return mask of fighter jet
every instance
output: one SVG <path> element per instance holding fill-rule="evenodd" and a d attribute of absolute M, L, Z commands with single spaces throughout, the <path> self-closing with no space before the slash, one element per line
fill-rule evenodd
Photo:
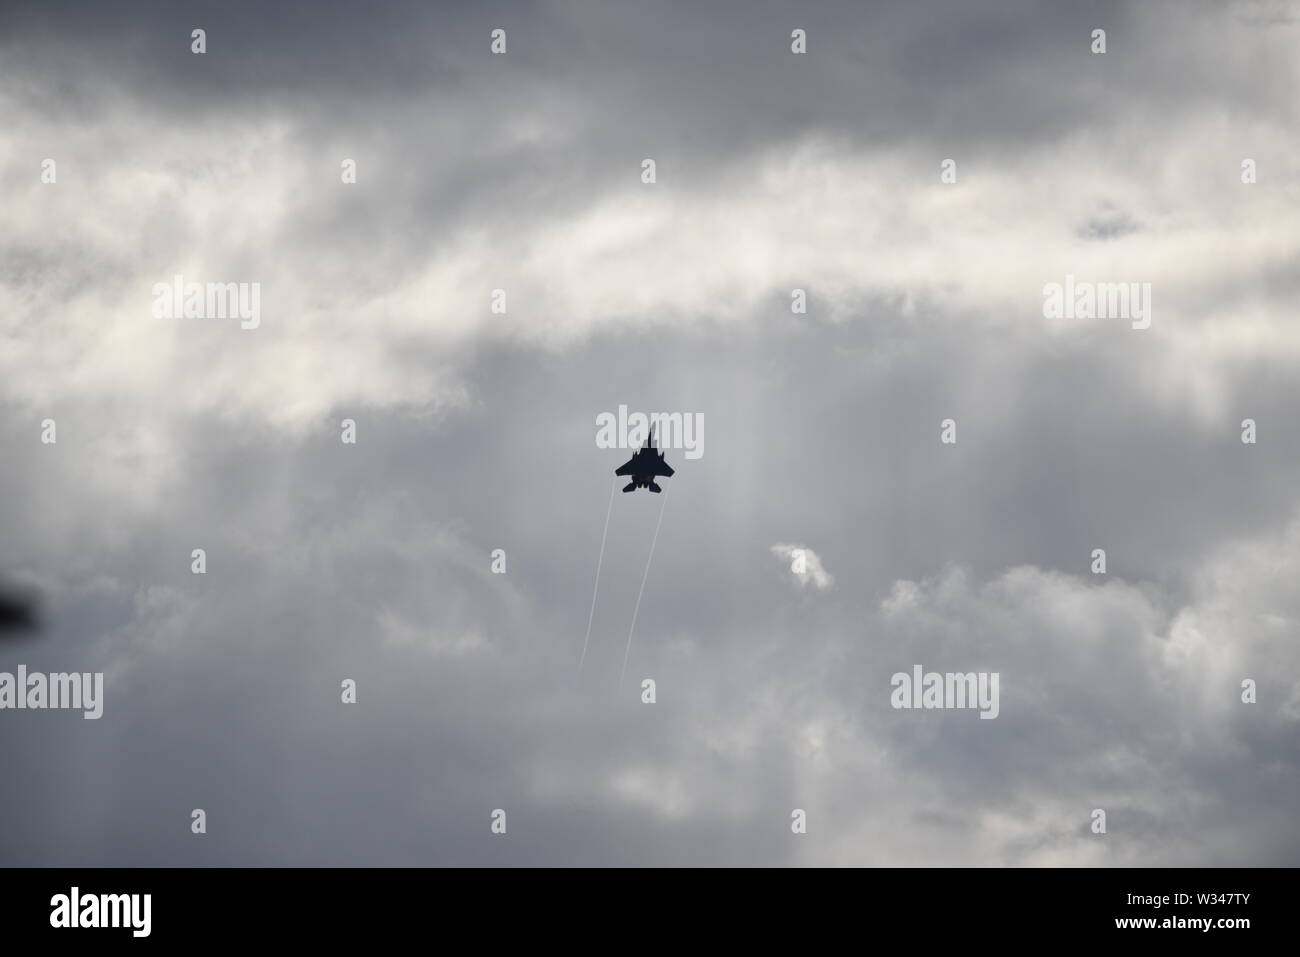
<path fill-rule="evenodd" d="M 647 488 L 655 494 L 663 490 L 654 480 L 657 476 L 670 477 L 674 474 L 674 469 L 666 464 L 663 452 L 658 451 L 655 446 L 655 437 L 653 429 L 643 447 L 635 453 L 629 461 L 617 469 L 615 474 L 619 476 L 630 476 L 633 480 L 621 490 L 625 493 L 630 492 L 637 488 Z"/>

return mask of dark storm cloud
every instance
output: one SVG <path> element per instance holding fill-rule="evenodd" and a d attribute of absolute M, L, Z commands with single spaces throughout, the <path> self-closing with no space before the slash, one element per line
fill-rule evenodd
<path fill-rule="evenodd" d="M 571 3 L 458 5 L 324 3 L 12 5 L 5 51 L 27 102 L 46 111 L 84 103 L 86 119 L 114 97 L 129 97 L 133 107 L 229 124 L 257 112 L 281 112 L 318 136 L 347 130 L 394 137 L 420 161 L 454 143 L 459 151 L 521 114 L 579 129 L 563 158 L 585 182 L 615 178 L 610 159 L 657 152 L 674 161 L 679 182 L 718 179 L 768 143 L 819 133 L 845 137 L 859 150 L 917 140 L 987 155 L 1108 120 L 1108 113 L 1142 95 L 1145 109 L 1182 98 L 1181 83 L 1213 74 L 1213 93 L 1255 110 L 1288 101 L 1269 92 L 1265 64 L 1209 59 L 1212 51 L 1165 42 L 1179 21 L 1158 5 L 1071 4 L 1047 15 L 1034 3 L 900 4 L 720 4 L 703 17 L 689 4 L 598 6 Z M 436 111 L 391 128 L 394 107 L 442 102 L 465 108 L 452 122 Z M 1119 35 L 1105 63 L 1088 53 L 1088 36 L 1099 25 Z M 504 27 L 513 38 L 508 57 L 484 56 L 490 29 Z M 813 56 L 788 56 L 790 30 L 807 29 Z M 209 33 L 208 55 L 191 55 L 189 32 L 200 25 Z M 1227 12 L 1204 6 L 1200 13 L 1220 16 L 1232 28 Z M 1179 58 L 1176 64 L 1154 62 L 1167 54 Z"/>

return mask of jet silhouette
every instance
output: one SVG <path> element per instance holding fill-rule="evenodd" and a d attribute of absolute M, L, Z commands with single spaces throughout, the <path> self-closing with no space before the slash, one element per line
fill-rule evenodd
<path fill-rule="evenodd" d="M 663 452 L 656 450 L 654 431 L 652 430 L 643 447 L 637 451 L 629 461 L 617 469 L 615 474 L 619 476 L 630 476 L 633 480 L 621 490 L 625 493 L 630 492 L 637 488 L 647 488 L 655 494 L 663 490 L 653 479 L 658 476 L 671 477 L 674 473 L 674 469 L 666 464 Z"/>

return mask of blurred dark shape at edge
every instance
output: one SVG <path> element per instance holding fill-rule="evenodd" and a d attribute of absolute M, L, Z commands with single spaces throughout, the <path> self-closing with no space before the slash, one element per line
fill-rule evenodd
<path fill-rule="evenodd" d="M 0 638 L 11 638 L 33 634 L 40 629 L 39 603 L 35 591 L 0 584 Z"/>

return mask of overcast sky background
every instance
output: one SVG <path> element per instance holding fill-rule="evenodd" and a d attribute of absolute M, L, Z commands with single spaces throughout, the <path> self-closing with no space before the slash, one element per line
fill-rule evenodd
<path fill-rule="evenodd" d="M 38 639 L 0 643 L 0 669 L 105 671 L 104 718 L 69 712 L 0 711 L 0 864 L 394 864 L 1293 865 L 1300 863 L 1300 326 L 1300 8 L 1294 3 L 976 3 L 673 4 L 11 3 L 0 11 L 0 573 L 42 588 L 47 626 Z M 612 474 L 627 454 L 595 447 L 595 416 L 619 407 L 704 413 L 704 458 L 668 452 L 667 498 L 616 492 L 588 656 L 577 674 Z M 262 327 L 151 316 L 151 286 L 174 277 L 262 284 Z M 924 668 L 1001 673 L 1001 713 L 893 711 L 890 675 Z M 1065 278 L 1152 283 L 1153 323 L 1044 319 L 1042 286 Z M 664 517 L 622 685 L 623 648 L 660 508 Z M 829 579 L 797 578 L 780 545 L 812 548 Z M 792 288 L 809 291 L 808 315 L 790 314 Z M 491 289 L 507 289 L 508 315 L 489 313 Z M 958 444 L 939 444 L 940 420 L 957 420 Z M 189 573 L 194 547 L 208 550 L 207 576 Z M 791 809 L 808 811 L 808 834 L 790 834 Z M 657 680 L 658 704 L 640 703 L 641 678 Z M 190 834 L 191 809 L 207 810 L 208 834 Z M 508 834 L 489 833 L 492 809 L 508 811 Z M 789 52 L 793 28 L 808 30 L 808 54 Z M 1108 551 L 1108 576 L 1088 571 L 1096 547 Z M 339 442 L 342 418 L 357 420 L 357 445 Z M 1107 810 L 1107 835 L 1090 833 L 1091 809 Z M 942 159 L 956 159 L 958 184 L 939 183 Z M 1258 681 L 1258 704 L 1241 703 L 1241 679 Z M 507 29 L 508 53 L 488 52 L 495 27 Z M 1245 417 L 1258 422 L 1258 445 L 1239 441 Z M 44 418 L 57 420 L 58 444 L 40 444 Z M 207 54 L 189 52 L 193 28 L 207 30 Z M 340 703 L 342 679 L 357 680 L 358 703 Z M 658 183 L 640 183 L 643 158 L 657 160 Z M 40 183 L 42 159 L 57 160 L 57 184 Z M 342 159 L 357 160 L 357 184 L 340 183 Z M 490 573 L 492 549 L 506 549 L 507 574 Z"/>

